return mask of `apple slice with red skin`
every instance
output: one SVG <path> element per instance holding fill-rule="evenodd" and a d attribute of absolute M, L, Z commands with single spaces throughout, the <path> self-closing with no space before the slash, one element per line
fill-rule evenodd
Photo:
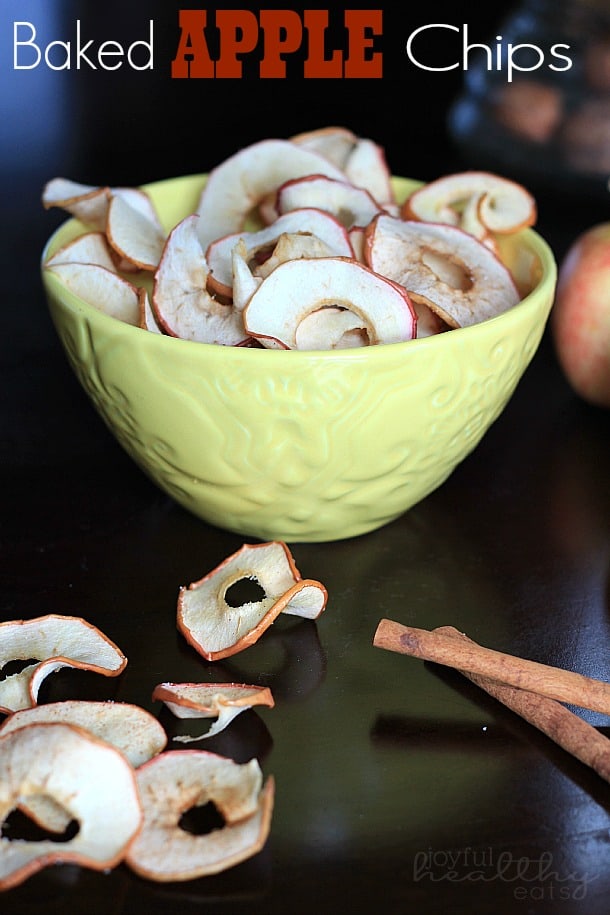
<path fill-rule="evenodd" d="M 180 588 L 177 605 L 177 626 L 188 642 L 208 660 L 213 661 L 236 654 L 254 643 L 282 612 L 315 620 L 325 608 L 328 596 L 325 587 L 318 581 L 302 578 L 287 545 L 279 540 L 254 545 L 245 544 L 201 579 Z M 248 580 L 257 582 L 264 594 L 261 598 L 233 606 L 227 599 L 228 590 L 237 583 Z"/>
<path fill-rule="evenodd" d="M 26 661 L 37 659 L 36 663 L 30 664 L 18 673 L 11 675 L 0 681 L 0 711 L 9 713 L 36 705 L 40 686 L 48 674 L 63 667 L 69 667 L 92 671 L 111 677 L 118 676 L 127 664 L 127 659 L 117 646 L 97 628 L 79 617 L 50 614 L 42 617 L 0 623 L 0 670 L 11 661 Z"/>
<path fill-rule="evenodd" d="M 332 214 L 348 230 L 355 226 L 365 226 L 383 209 L 366 189 L 352 184 L 346 180 L 342 181 L 319 175 L 311 175 L 284 183 L 278 190 L 276 197 L 276 211 L 279 216 L 291 211 L 307 207 L 316 207 Z"/>
<path fill-rule="evenodd" d="M 174 736 L 173 740 L 177 742 L 188 743 L 214 736 L 226 727 L 240 713 L 255 706 L 274 707 L 274 700 L 271 690 L 267 687 L 246 684 L 226 683 L 173 683 L 165 682 L 157 685 L 152 692 L 152 701 L 162 701 L 175 716 L 182 719 L 216 718 L 216 721 L 208 731 L 199 737 L 192 737 L 181 735 Z"/>
<path fill-rule="evenodd" d="M 121 194 L 112 194 L 109 203 L 106 224 L 106 233 L 109 243 L 122 260 L 132 267 L 138 270 L 154 271 L 158 266 L 165 242 L 166 235 L 155 219 L 134 205 Z"/>
<path fill-rule="evenodd" d="M 319 154 L 343 171 L 348 158 L 358 140 L 357 135 L 347 128 L 339 126 L 329 126 L 299 133 L 290 137 L 291 142 Z"/>
<path fill-rule="evenodd" d="M 384 207 L 394 205 L 396 201 L 391 180 L 391 173 L 386 160 L 385 151 L 379 144 L 368 138 L 360 137 L 351 151 L 346 161 L 344 168 L 345 176 L 349 182 L 368 191 L 377 203 Z"/>
<path fill-rule="evenodd" d="M 412 339 L 416 333 L 416 314 L 406 290 L 386 277 L 380 275 L 354 259 L 336 257 L 289 261 L 277 267 L 261 284 L 253 294 L 244 310 L 244 324 L 249 335 L 271 348 L 298 349 L 298 328 L 302 321 L 317 310 L 329 306 L 346 309 L 357 316 L 365 330 L 369 345 L 399 342 Z"/>
<path fill-rule="evenodd" d="M 366 230 L 365 258 L 372 269 L 388 277 L 408 290 L 412 298 L 420 300 L 439 315 L 452 328 L 467 326 L 490 318 L 514 306 L 519 300 L 519 293 L 510 271 L 491 250 L 468 233 L 457 227 L 439 223 L 425 223 L 381 215 L 373 220 Z"/>
<path fill-rule="evenodd" d="M 118 274 L 114 269 L 90 263 L 66 262 L 46 264 L 44 268 L 59 278 L 67 288 L 94 308 L 128 324 L 136 326 L 140 326 L 141 302 L 140 288 Z"/>
<path fill-rule="evenodd" d="M 317 153 L 298 146 L 288 140 L 268 139 L 249 145 L 223 161 L 210 172 L 197 205 L 196 212 L 200 217 L 198 233 L 203 250 L 214 240 L 242 230 L 250 213 L 271 193 L 287 180 L 309 174 L 320 173 L 341 179 L 344 173 Z"/>
<path fill-rule="evenodd" d="M 120 750 L 135 768 L 163 750 L 167 743 L 167 735 L 157 719 L 142 708 L 128 703 L 79 700 L 66 700 L 59 702 L 46 703 L 14 712 L 0 725 L 0 737 L 12 731 L 37 723 L 62 723 L 79 727 Z M 21 800 L 19 807 L 42 828 L 50 832 L 63 833 L 73 818 L 68 810 L 44 794 L 35 794 Z"/>
<path fill-rule="evenodd" d="M 417 219 L 427 222 L 439 222 L 457 226 L 472 234 L 480 240 L 488 240 L 490 234 L 511 234 L 533 225 L 537 218 L 537 209 L 535 200 L 529 191 L 519 183 L 489 172 L 472 170 L 443 176 L 426 184 L 409 196 L 402 206 L 400 215 L 407 220 Z"/>
<path fill-rule="evenodd" d="M 125 859 L 128 866 L 141 877 L 158 882 L 173 882 L 191 880 L 221 872 L 251 857 L 261 850 L 269 835 L 274 799 L 274 779 L 270 775 L 264 785 L 262 772 L 256 759 L 240 764 L 228 758 L 202 750 L 186 749 L 165 752 L 138 769 L 136 775 L 144 812 L 143 827 L 130 847 Z M 198 835 L 186 831 L 180 824 L 182 816 L 193 808 L 204 806 L 211 802 L 224 820 L 224 825 L 210 832 Z"/>
<path fill-rule="evenodd" d="M 45 267 L 52 267 L 58 264 L 93 264 L 103 267 L 109 271 L 116 272 L 116 264 L 114 260 L 104 232 L 98 231 L 92 231 L 78 236 L 57 250 L 45 263 Z"/>
<path fill-rule="evenodd" d="M 82 729 L 67 723 L 37 722 L 0 736 L 0 825 L 13 810 L 36 797 L 48 799 L 78 823 L 79 829 L 73 837 L 61 842 L 49 839 L 31 841 L 13 840 L 4 834 L 0 843 L 0 890 L 12 889 L 43 868 L 59 863 L 69 863 L 100 871 L 107 871 L 120 863 L 141 827 L 143 816 L 133 767 L 119 750 Z"/>
<path fill-rule="evenodd" d="M 353 256 L 353 251 L 346 228 L 332 215 L 317 208 L 309 207 L 296 209 L 279 217 L 271 224 L 259 230 L 234 233 L 215 240 L 208 246 L 205 255 L 209 270 L 208 285 L 220 294 L 231 295 L 233 278 L 232 253 L 237 242 L 243 240 L 246 250 L 245 259 L 249 262 L 262 257 L 267 250 L 270 254 L 281 235 L 301 233 L 313 235 L 326 245 L 330 253 L 349 257 Z"/>
<path fill-rule="evenodd" d="M 90 228 L 105 232 L 109 205 L 113 196 L 119 196 L 160 230 L 161 224 L 155 208 L 147 192 L 140 188 L 99 186 L 85 184 L 61 177 L 51 179 L 44 185 L 42 196 L 42 202 L 45 209 L 56 207 L 61 208 Z"/>
<path fill-rule="evenodd" d="M 171 231 L 167 239 L 159 265 L 154 275 L 152 299 L 152 308 L 159 327 L 169 335 L 200 342 L 233 345 L 243 344 L 247 338 L 240 312 L 230 305 L 219 302 L 207 289 L 209 270 L 199 239 L 197 230 L 198 218 L 195 214 L 182 219 Z"/>

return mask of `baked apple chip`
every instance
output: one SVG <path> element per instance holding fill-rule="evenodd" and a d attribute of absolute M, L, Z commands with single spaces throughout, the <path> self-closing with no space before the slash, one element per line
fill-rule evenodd
<path fill-rule="evenodd" d="M 238 345 L 246 339 L 241 313 L 230 304 L 220 303 L 207 289 L 209 270 L 197 232 L 198 216 L 190 215 L 181 220 L 169 234 L 158 268 L 155 272 L 152 299 L 152 308 L 157 321 L 163 331 L 172 336 L 195 341 L 225 345 Z"/>
<path fill-rule="evenodd" d="M 279 217 L 271 224 L 259 230 L 231 234 L 218 239 L 210 244 L 205 255 L 210 272 L 208 283 L 220 294 L 231 296 L 233 275 L 232 252 L 238 242 L 243 242 L 242 252 L 254 275 L 263 275 L 271 271 L 266 261 L 272 256 L 281 237 L 301 235 L 315 241 L 320 248 L 316 251 L 310 251 L 309 256 L 339 256 L 352 257 L 354 253 L 346 230 L 334 216 L 318 208 L 305 207 L 287 213 Z M 296 252 L 284 255 L 283 259 L 295 258 L 304 254 Z"/>
<path fill-rule="evenodd" d="M 167 743 L 167 736 L 161 724 L 148 712 L 138 706 L 126 703 L 78 700 L 47 703 L 14 712 L 0 726 L 0 737 L 15 730 L 37 723 L 61 723 L 76 726 L 117 748 L 129 761 L 136 768 L 163 750 Z M 21 800 L 19 808 L 44 830 L 59 834 L 66 830 L 72 818 L 71 813 L 47 795 L 35 794 Z"/>
<path fill-rule="evenodd" d="M 227 683 L 202 684 L 196 683 L 159 683 L 153 691 L 152 699 L 162 701 L 177 718 L 185 719 L 216 718 L 215 722 L 202 737 L 191 737 L 182 735 L 174 736 L 173 741 L 187 743 L 210 737 L 220 732 L 240 713 L 256 705 L 275 706 L 271 690 L 267 687 L 243 684 Z"/>
<path fill-rule="evenodd" d="M 121 259 L 121 264 L 139 270 L 153 271 L 157 268 L 163 249 L 166 236 L 154 214 L 143 212 L 122 194 L 112 194 L 109 202 L 106 223 L 106 235 L 109 243 Z"/>
<path fill-rule="evenodd" d="M 328 596 L 325 587 L 318 581 L 302 578 L 286 545 L 281 540 L 253 545 L 246 544 L 200 580 L 180 588 L 177 606 L 177 626 L 188 642 L 209 662 L 233 655 L 254 644 L 282 612 L 315 620 L 325 608 Z M 255 582 L 262 592 L 263 597 L 234 605 L 228 598 L 229 589 L 245 581 Z"/>
<path fill-rule="evenodd" d="M 286 182 L 278 190 L 275 204 L 278 217 L 294 210 L 313 207 L 330 213 L 348 230 L 355 226 L 365 226 L 383 209 L 365 188 L 355 186 L 346 180 L 341 181 L 320 175 L 312 175 Z"/>
<path fill-rule="evenodd" d="M 142 830 L 130 846 L 125 859 L 127 865 L 140 876 L 158 882 L 187 881 L 221 872 L 253 856 L 261 850 L 268 838 L 274 799 L 274 779 L 269 775 L 264 785 L 262 772 L 256 758 L 240 765 L 230 759 L 203 750 L 186 749 L 165 752 L 140 767 L 135 773 L 145 815 Z M 222 826 L 204 834 L 194 834 L 181 827 L 181 820 L 191 809 L 212 803 L 224 822 Z"/>
<path fill-rule="evenodd" d="M 200 218 L 199 237 L 204 252 L 211 242 L 226 235 L 237 233 L 243 229 L 248 216 L 260 203 L 289 179 L 311 174 L 324 174 L 341 179 L 344 173 L 322 156 L 287 140 L 269 139 L 257 142 L 240 150 L 212 169 L 200 196 L 196 211 Z"/>
<path fill-rule="evenodd" d="M 0 623 L 0 671 L 11 661 L 31 661 L 36 658 L 36 663 L 30 663 L 19 672 L 0 680 L 0 711 L 9 713 L 36 705 L 41 684 L 49 674 L 61 668 L 68 667 L 92 671 L 111 677 L 118 676 L 125 668 L 128 660 L 115 644 L 97 628 L 79 617 L 49 614 L 38 618 Z"/>
<path fill-rule="evenodd" d="M 537 210 L 534 198 L 522 185 L 509 179 L 485 171 L 466 171 L 443 176 L 424 185 L 407 198 L 401 209 L 401 216 L 408 220 L 414 219 L 430 222 L 438 222 L 461 227 L 480 240 L 489 242 L 494 248 L 493 233 L 510 234 L 533 225 L 537 217 Z"/>
<path fill-rule="evenodd" d="M 345 321 L 336 311 L 347 311 L 358 319 L 354 322 L 349 316 L 345 331 L 358 330 L 359 336 L 352 341 L 358 345 L 388 344 L 412 339 L 416 334 L 416 314 L 406 289 L 352 258 L 333 257 L 288 261 L 280 265 L 266 277 L 251 297 L 243 312 L 245 328 L 249 335 L 267 347 L 292 350 L 301 348 L 308 337 L 306 324 L 301 336 L 300 327 L 315 313 L 329 307 L 335 309 L 330 314 L 333 321 Z"/>
<path fill-rule="evenodd" d="M 112 317 L 134 326 L 140 326 L 142 301 L 145 291 L 121 276 L 112 268 L 93 263 L 60 262 L 46 264 L 45 269 L 57 276 L 69 290 L 96 309 Z"/>
<path fill-rule="evenodd" d="M 78 822 L 78 832 L 63 842 L 48 838 L 32 841 L 12 840 L 4 833 L 0 839 L 0 891 L 12 888 L 43 868 L 58 863 L 72 863 L 103 872 L 119 864 L 142 824 L 142 811 L 133 768 L 124 755 L 114 747 L 82 729 L 66 723 L 38 722 L 10 731 L 0 736 L 0 825 L 17 808 L 26 809 L 37 798 L 43 798 L 65 812 L 67 820 Z"/>
<path fill-rule="evenodd" d="M 116 266 L 104 232 L 96 231 L 91 231 L 77 237 L 58 249 L 45 263 L 45 267 L 52 267 L 61 264 L 93 264 L 104 268 L 112 272 L 116 272 Z"/>
<path fill-rule="evenodd" d="M 471 325 L 500 314 L 518 303 L 519 293 L 510 271 L 488 247 L 461 228 L 439 223 L 428 223 L 382 215 L 375 218 L 366 229 L 365 256 L 371 269 L 382 274 L 405 288 L 413 301 L 419 301 L 439 315 L 449 327 L 456 328 Z"/>

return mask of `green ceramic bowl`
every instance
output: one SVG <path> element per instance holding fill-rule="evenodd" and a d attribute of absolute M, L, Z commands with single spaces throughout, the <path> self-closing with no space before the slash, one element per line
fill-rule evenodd
<path fill-rule="evenodd" d="M 154 334 L 110 318 L 68 292 L 50 271 L 41 272 L 51 315 L 71 366 L 104 420 L 131 457 L 165 492 L 204 521 L 247 537 L 301 542 L 328 541 L 361 535 L 392 521 L 441 485 L 476 445 L 504 408 L 539 345 L 553 301 L 557 268 L 551 249 L 537 233 L 529 229 L 503 243 L 503 254 L 521 279 L 529 278 L 531 291 L 515 308 L 486 322 L 433 337 L 398 344 L 322 352 L 264 350 L 207 345 Z M 200 174 L 147 185 L 168 230 L 194 208 L 206 177 Z M 45 248 L 43 259 L 85 228 L 71 219 L 57 230 Z M 403 200 L 418 182 L 395 178 L 397 197 Z"/>

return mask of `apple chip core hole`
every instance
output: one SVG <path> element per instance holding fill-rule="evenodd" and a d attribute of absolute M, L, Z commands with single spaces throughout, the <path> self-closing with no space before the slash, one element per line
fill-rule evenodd
<path fill-rule="evenodd" d="M 44 828 L 24 812 L 15 807 L 5 818 L 0 829 L 0 837 L 4 840 L 30 842 L 52 841 L 59 844 L 69 842 L 78 834 L 80 827 L 77 820 L 71 820 L 62 832 L 54 832 Z"/>
<path fill-rule="evenodd" d="M 225 601 L 231 608 L 237 608 L 249 603 L 258 603 L 265 598 L 266 592 L 255 577 L 244 577 L 231 584 L 225 593 Z"/>
<path fill-rule="evenodd" d="M 471 273 L 463 263 L 449 256 L 443 254 L 431 248 L 423 248 L 421 259 L 423 264 L 431 270 L 439 280 L 451 287 L 462 292 L 466 292 L 473 288 L 473 279 Z"/>
<path fill-rule="evenodd" d="M 183 812 L 179 820 L 178 824 L 181 829 L 191 835 L 204 835 L 225 827 L 225 819 L 219 811 L 213 801 L 209 801 L 203 804 L 194 806 Z"/>
<path fill-rule="evenodd" d="M 12 676 L 21 673 L 24 669 L 33 664 L 37 664 L 40 662 L 39 658 L 31 658 L 27 659 L 16 659 L 8 661 L 4 666 L 0 668 L 0 681 L 7 679 Z"/>

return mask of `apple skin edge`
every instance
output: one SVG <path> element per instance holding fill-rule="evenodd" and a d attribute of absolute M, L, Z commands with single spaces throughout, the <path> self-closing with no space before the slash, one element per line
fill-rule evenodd
<path fill-rule="evenodd" d="M 610 222 L 593 226 L 575 238 L 560 265 L 555 300 L 550 319 L 550 328 L 558 360 L 565 376 L 574 391 L 586 402 L 602 408 L 610 408 Z"/>

